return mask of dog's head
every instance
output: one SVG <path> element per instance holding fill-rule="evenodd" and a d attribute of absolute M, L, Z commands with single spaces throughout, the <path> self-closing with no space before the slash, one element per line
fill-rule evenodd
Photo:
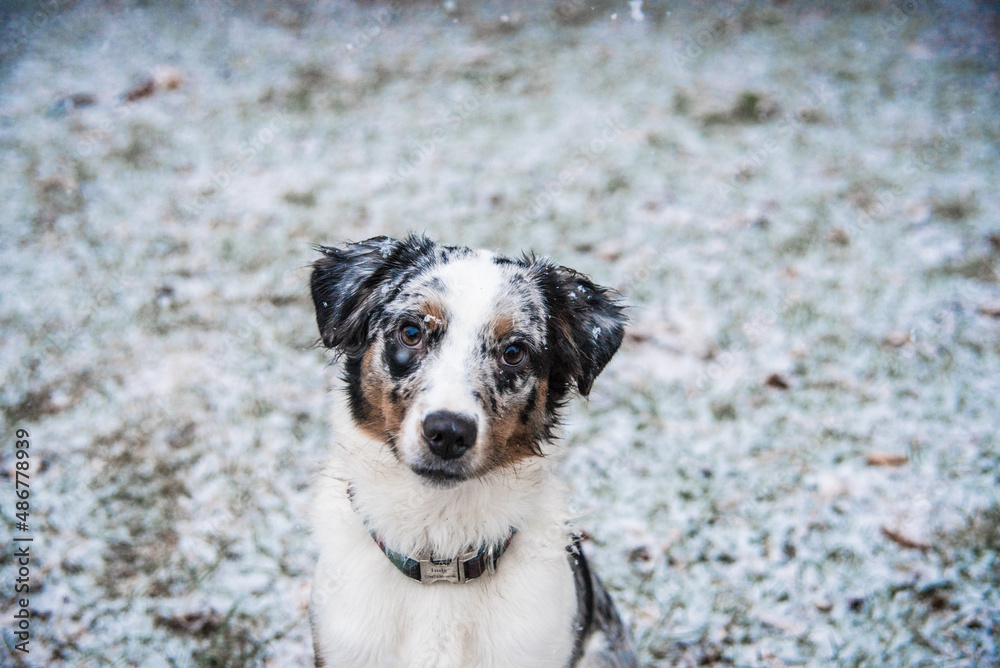
<path fill-rule="evenodd" d="M 432 484 L 451 485 L 540 454 L 540 443 L 549 437 L 560 407 L 573 387 L 584 396 L 622 342 L 625 320 L 621 307 L 607 291 L 576 271 L 536 258 L 511 259 L 485 251 L 439 245 L 421 236 L 400 240 L 381 237 L 337 248 L 319 247 L 324 256 L 313 264 L 311 286 L 322 343 L 343 355 L 350 410 L 358 427 L 374 438 L 389 445 L 398 460 Z"/>

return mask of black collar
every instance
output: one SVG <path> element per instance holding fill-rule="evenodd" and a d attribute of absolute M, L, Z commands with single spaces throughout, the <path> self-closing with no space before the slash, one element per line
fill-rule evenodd
<path fill-rule="evenodd" d="M 371 536 L 382 551 L 399 571 L 408 577 L 424 584 L 439 582 L 448 582 L 458 584 L 473 580 L 487 573 L 492 574 L 496 572 L 499 560 L 510 544 L 516 531 L 515 527 L 510 527 L 510 533 L 503 539 L 494 543 L 481 545 L 455 557 L 442 559 L 430 554 L 425 560 L 398 553 L 386 547 L 382 539 L 370 528 L 368 519 L 361 517 Z M 348 486 L 348 497 L 356 513 L 353 487 Z"/>

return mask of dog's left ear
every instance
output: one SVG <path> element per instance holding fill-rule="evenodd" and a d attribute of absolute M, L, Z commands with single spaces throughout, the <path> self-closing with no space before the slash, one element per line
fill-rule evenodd
<path fill-rule="evenodd" d="M 587 277 L 572 269 L 543 262 L 541 275 L 549 311 L 549 338 L 554 353 L 553 372 L 557 386 L 563 383 L 568 390 L 574 383 L 582 396 L 587 396 L 595 379 L 617 351 L 623 339 L 627 318 L 613 291 L 595 284 Z"/>

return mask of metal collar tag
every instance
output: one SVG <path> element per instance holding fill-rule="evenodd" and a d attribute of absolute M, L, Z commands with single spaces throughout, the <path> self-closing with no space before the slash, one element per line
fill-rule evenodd
<path fill-rule="evenodd" d="M 419 566 L 420 582 L 426 584 L 438 582 L 465 583 L 464 565 L 461 557 L 451 559 L 443 560 L 419 560 Z"/>

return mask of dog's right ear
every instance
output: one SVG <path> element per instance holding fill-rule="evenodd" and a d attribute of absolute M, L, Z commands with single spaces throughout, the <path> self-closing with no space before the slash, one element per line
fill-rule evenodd
<path fill-rule="evenodd" d="M 311 290 L 316 312 L 317 325 L 324 345 L 349 354 L 362 348 L 369 335 L 369 324 L 377 304 L 374 294 L 387 278 L 387 267 L 390 259 L 402 242 L 383 236 L 340 247 L 315 246 L 324 256 L 312 264 Z"/>

